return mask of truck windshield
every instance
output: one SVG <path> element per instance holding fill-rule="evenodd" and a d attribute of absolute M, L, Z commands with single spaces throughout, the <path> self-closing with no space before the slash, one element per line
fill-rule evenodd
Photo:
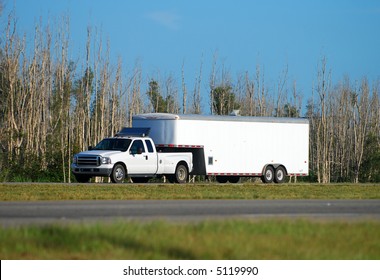
<path fill-rule="evenodd" d="M 123 151 L 127 151 L 130 145 L 131 141 L 130 139 L 115 139 L 109 138 L 111 139 L 104 139 L 96 145 L 93 149 L 94 150 L 108 150 Z"/>

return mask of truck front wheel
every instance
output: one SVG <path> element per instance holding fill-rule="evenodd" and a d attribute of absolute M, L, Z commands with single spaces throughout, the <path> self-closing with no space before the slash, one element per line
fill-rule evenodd
<path fill-rule="evenodd" d="M 111 176 L 111 181 L 114 183 L 122 183 L 124 180 L 126 176 L 126 171 L 123 165 L 121 164 L 116 164 L 113 169 L 110 178 Z"/>
<path fill-rule="evenodd" d="M 186 166 L 182 164 L 179 164 L 176 168 L 174 176 L 175 182 L 181 184 L 186 183 L 188 178 L 188 171 Z"/>

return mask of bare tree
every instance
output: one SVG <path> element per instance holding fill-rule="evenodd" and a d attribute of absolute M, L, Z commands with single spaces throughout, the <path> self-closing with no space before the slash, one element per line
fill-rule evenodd
<path fill-rule="evenodd" d="M 286 88 L 288 77 L 288 65 L 286 65 L 286 66 L 279 77 L 276 88 L 277 90 L 277 98 L 275 114 L 276 117 L 279 117 L 284 115 L 283 111 L 285 102 L 284 99 L 286 99 L 287 95 Z"/>
<path fill-rule="evenodd" d="M 183 96 L 182 103 L 182 113 L 185 114 L 186 114 L 187 110 L 187 90 L 185 80 L 184 66 L 184 62 L 183 60 L 182 69 L 182 92 Z"/>
<path fill-rule="evenodd" d="M 245 76 L 246 92 L 246 96 L 244 104 L 247 104 L 247 108 L 248 107 L 245 114 L 252 116 L 256 115 L 255 96 L 256 89 L 255 88 L 255 81 L 250 79 L 249 76 L 248 72 L 246 72 Z"/>
<path fill-rule="evenodd" d="M 192 100 L 192 104 L 191 113 L 196 114 L 201 114 L 201 84 L 202 78 L 203 60 L 203 56 L 200 63 L 200 66 L 198 76 L 195 81 L 194 86 Z"/>
<path fill-rule="evenodd" d="M 178 102 L 178 90 L 174 77 L 170 74 L 166 79 L 164 86 L 165 90 L 164 95 L 164 99 L 166 107 L 166 108 L 165 112 L 178 114 L 180 110 Z"/>
<path fill-rule="evenodd" d="M 354 147 L 353 151 L 354 169 L 354 182 L 357 183 L 359 182 L 359 178 L 360 168 L 363 160 L 363 156 L 365 141 L 367 137 L 368 133 L 369 120 L 371 111 L 368 80 L 363 79 L 360 88 L 360 94 L 352 93 L 351 99 L 352 97 L 353 117 L 353 140 Z"/>
<path fill-rule="evenodd" d="M 214 92 L 216 85 L 216 75 L 217 57 L 217 53 L 214 53 L 212 68 L 209 80 L 210 96 L 210 110 L 212 116 L 214 113 Z"/>
<path fill-rule="evenodd" d="M 132 126 L 132 116 L 139 113 L 143 112 L 143 102 L 141 96 L 142 71 L 141 67 L 140 65 L 136 63 L 131 81 L 132 86 L 127 86 L 128 90 L 128 126 Z"/>
<path fill-rule="evenodd" d="M 330 183 L 330 157 L 332 140 L 330 135 L 331 131 L 330 123 L 328 122 L 330 117 L 328 109 L 328 102 L 329 94 L 331 90 L 331 72 L 327 70 L 327 58 L 322 58 L 320 67 L 318 73 L 318 79 L 317 86 L 315 90 L 318 95 L 318 103 L 319 113 L 317 119 L 314 120 L 313 123 L 316 127 L 314 127 L 314 132 L 316 135 L 315 143 L 316 151 L 316 157 L 317 177 L 319 183 Z"/>

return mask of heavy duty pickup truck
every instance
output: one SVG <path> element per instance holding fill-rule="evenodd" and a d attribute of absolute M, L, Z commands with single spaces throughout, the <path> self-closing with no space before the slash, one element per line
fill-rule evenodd
<path fill-rule="evenodd" d="M 104 139 L 94 147 L 89 147 L 89 151 L 84 151 L 79 153 L 74 156 L 71 169 L 77 181 L 83 183 L 88 182 L 93 177 L 109 177 L 113 183 L 121 183 L 129 176 L 134 183 L 143 183 L 154 177 L 166 176 L 171 183 L 186 183 L 189 174 L 193 168 L 192 152 L 170 152 L 168 153 L 158 152 L 152 139 L 147 136 L 150 130 L 149 128 L 123 128 L 120 132 L 113 137 Z"/>

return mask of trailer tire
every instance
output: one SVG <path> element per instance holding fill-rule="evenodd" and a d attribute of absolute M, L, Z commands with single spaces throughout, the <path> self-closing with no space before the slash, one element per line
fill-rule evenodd
<path fill-rule="evenodd" d="M 230 176 L 229 178 L 228 176 L 228 181 L 231 183 L 235 184 L 239 182 L 240 181 L 240 177 L 238 176 Z"/>
<path fill-rule="evenodd" d="M 275 171 L 274 173 L 274 168 L 270 165 L 266 166 L 266 167 L 262 176 L 262 181 L 265 183 L 272 183 L 274 181 Z"/>
<path fill-rule="evenodd" d="M 216 180 L 217 182 L 222 184 L 227 183 L 228 179 L 228 177 L 226 176 L 216 176 Z"/>
<path fill-rule="evenodd" d="M 114 183 L 122 183 L 126 177 L 126 171 L 125 167 L 121 164 L 116 164 L 113 169 L 110 178 L 111 176 L 111 181 Z"/>
<path fill-rule="evenodd" d="M 183 164 L 181 164 L 181 163 L 177 165 L 174 176 L 175 182 L 181 184 L 186 183 L 188 178 L 188 171 L 187 167 Z"/>
<path fill-rule="evenodd" d="M 275 170 L 274 179 L 275 183 L 279 183 L 280 184 L 284 182 L 285 180 L 286 175 L 286 171 L 284 167 L 282 166 L 278 166 Z"/>

